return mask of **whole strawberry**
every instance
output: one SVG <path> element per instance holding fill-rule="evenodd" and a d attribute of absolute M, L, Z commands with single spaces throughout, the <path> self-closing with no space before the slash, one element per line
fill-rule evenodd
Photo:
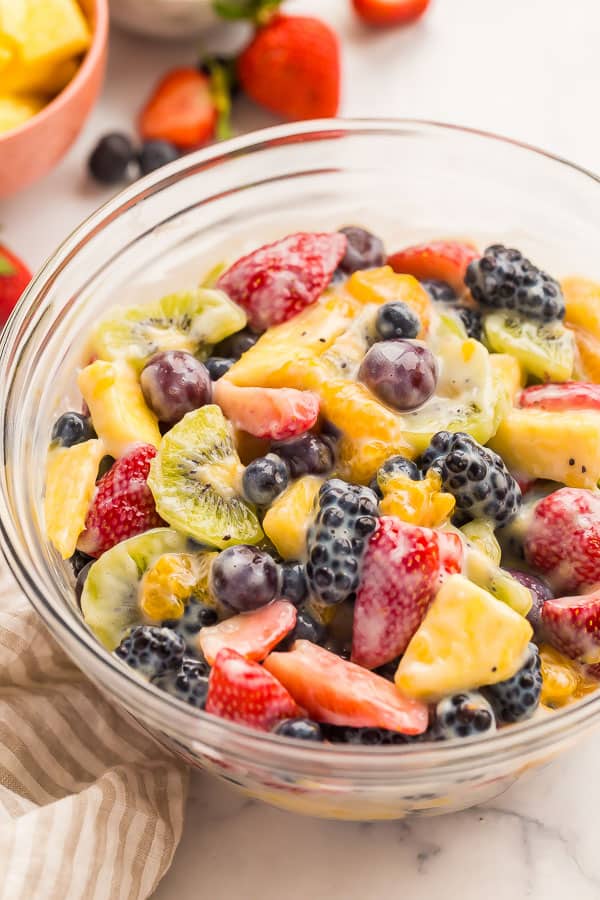
<path fill-rule="evenodd" d="M 335 116 L 338 111 L 340 95 L 340 56 L 337 36 L 327 24 L 313 17 L 276 15 L 256 32 L 255 36 L 238 59 L 238 76 L 242 89 L 251 99 L 289 120 L 297 120 Z"/>
<path fill-rule="evenodd" d="M 4 246 L 0 244 L 0 330 L 5 324 L 16 303 L 31 279 L 31 273 L 21 260 Z"/>
<path fill-rule="evenodd" d="M 547 577 L 556 593 L 579 592 L 597 585 L 600 581 L 600 495 L 583 489 L 562 488 L 542 499 L 535 507 L 524 544 L 525 554 L 528 563 Z"/>
<path fill-rule="evenodd" d="M 78 549 L 96 558 L 119 542 L 150 529 L 164 524 L 156 511 L 154 499 L 146 482 L 151 462 L 157 451 L 153 446 L 146 444 L 136 444 L 115 462 L 108 472 L 99 480 L 86 518 L 85 529 L 78 541 Z"/>
<path fill-rule="evenodd" d="M 422 620 L 439 587 L 440 573 L 440 547 L 437 533 L 433 530 L 408 524 L 393 516 L 382 516 L 368 544 L 363 560 L 361 583 L 358 589 L 354 611 L 352 661 L 368 668 L 376 668 L 403 653 Z M 455 569 L 455 562 L 447 557 L 449 547 L 444 545 L 445 562 Z"/>
<path fill-rule="evenodd" d="M 269 731 L 275 723 L 283 719 L 297 717 L 300 713 L 298 706 L 286 689 L 269 672 L 256 662 L 249 661 L 232 649 L 224 648 L 219 651 L 210 674 L 208 692 L 205 710 L 210 713 L 260 730 Z"/>

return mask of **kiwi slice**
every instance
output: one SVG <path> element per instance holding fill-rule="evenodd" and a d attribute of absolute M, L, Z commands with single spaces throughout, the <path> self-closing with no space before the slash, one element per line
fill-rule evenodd
<path fill-rule="evenodd" d="M 482 444 L 487 442 L 494 432 L 496 397 L 497 393 L 488 351 L 479 342 L 472 339 L 463 339 L 446 331 L 433 336 L 430 345 L 439 362 L 439 376 L 435 394 L 420 408 L 400 416 L 405 435 L 417 453 L 423 453 L 435 432 L 442 430 L 466 432 Z"/>
<path fill-rule="evenodd" d="M 573 335 L 559 321 L 541 325 L 512 312 L 498 312 L 486 316 L 484 320 L 484 333 L 487 344 L 493 352 L 512 354 L 529 374 L 543 381 L 566 381 L 572 376 L 575 355 Z"/>
<path fill-rule="evenodd" d="M 183 350 L 204 357 L 208 355 L 212 346 L 245 326 L 246 315 L 242 308 L 232 302 L 224 292 L 200 287 L 190 291 L 173 294 L 144 305 L 112 310 L 107 317 L 98 324 L 92 336 L 90 350 L 97 357 L 104 360 L 125 359 L 139 370 L 154 353 L 170 350 Z"/>
<path fill-rule="evenodd" d="M 139 604 L 140 596 L 139 588 L 144 573 L 165 553 L 191 552 L 192 546 L 188 539 L 170 528 L 157 528 L 116 544 L 91 565 L 81 596 L 81 607 L 86 623 L 105 647 L 113 651 L 132 627 L 151 623 L 143 614 Z"/>
<path fill-rule="evenodd" d="M 160 516 L 180 532 L 188 535 L 200 543 L 221 549 L 238 543 L 257 544 L 264 536 L 254 509 L 241 498 L 241 484 L 243 468 L 234 446 L 232 428 L 217 405 L 208 405 L 189 413 L 163 437 L 157 455 L 152 462 L 148 482 Z"/>

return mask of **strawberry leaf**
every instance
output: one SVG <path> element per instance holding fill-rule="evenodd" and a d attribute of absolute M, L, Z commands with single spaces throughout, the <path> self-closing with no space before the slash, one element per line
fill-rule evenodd
<path fill-rule="evenodd" d="M 0 276 L 9 276 L 14 274 L 16 270 L 14 265 L 4 256 L 0 253 Z"/>
<path fill-rule="evenodd" d="M 278 8 L 282 0 L 213 0 L 213 8 L 216 14 L 226 19 L 231 20 L 246 19 L 261 25 L 265 24 Z"/>

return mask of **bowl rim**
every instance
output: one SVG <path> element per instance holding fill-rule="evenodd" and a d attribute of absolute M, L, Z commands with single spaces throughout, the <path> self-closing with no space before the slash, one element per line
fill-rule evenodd
<path fill-rule="evenodd" d="M 408 118 L 336 118 L 273 126 L 196 151 L 135 182 L 94 211 L 67 237 L 37 273 L 19 301 L 0 337 L 0 360 L 6 361 L 8 352 L 37 296 L 52 279 L 65 268 L 87 238 L 143 197 L 168 187 L 187 170 L 200 171 L 249 152 L 255 153 L 273 146 L 357 134 L 374 138 L 388 134 L 404 135 L 410 129 L 436 133 L 453 133 L 505 144 L 548 159 L 600 184 L 600 177 L 587 169 L 562 157 L 527 143 L 483 130 L 448 123 Z M 180 723 L 190 728 L 177 728 L 178 734 L 210 745 L 210 734 L 230 736 L 235 748 L 228 747 L 226 753 L 245 759 L 261 759 L 259 753 L 271 754 L 271 761 L 303 768 L 313 763 L 320 765 L 337 754 L 340 763 L 349 764 L 354 761 L 360 765 L 357 774 L 372 777 L 362 766 L 366 757 L 374 759 L 372 746 L 312 744 L 259 731 L 195 709 L 140 678 L 100 644 L 84 624 L 72 625 L 46 597 L 26 568 L 4 522 L 0 516 L 0 547 L 13 574 L 30 602 L 51 630 L 81 645 L 96 658 L 102 671 L 128 688 L 136 705 L 127 702 L 126 707 L 148 710 L 153 707 L 165 714 L 155 721 L 165 721 L 176 713 Z M 501 729 L 488 736 L 376 748 L 375 759 L 387 762 L 386 773 L 419 777 L 420 770 L 407 772 L 397 767 L 398 762 L 422 760 L 426 768 L 437 765 L 444 773 L 470 770 L 476 760 L 490 767 L 525 754 L 529 756 L 550 746 L 561 739 L 571 739 L 600 722 L 600 692 L 594 692 L 572 704 L 544 715 Z M 142 714 L 140 721 L 148 728 L 160 727 L 145 721 Z M 196 730 L 199 723 L 207 729 L 202 735 Z M 0 478 L 0 500 L 4 489 Z M 6 362 L 0 362 L 0 376 L 3 368 Z M 162 732 L 172 738 L 173 731 Z"/>
<path fill-rule="evenodd" d="M 52 116 L 62 106 L 68 103 L 91 74 L 97 65 L 108 42 L 109 22 L 109 11 L 108 0 L 93 0 L 94 18 L 91 43 L 74 75 L 61 91 L 46 104 L 43 108 L 24 123 L 0 135 L 0 148 L 14 138 L 22 137 L 29 130 L 34 130 L 38 123 Z"/>

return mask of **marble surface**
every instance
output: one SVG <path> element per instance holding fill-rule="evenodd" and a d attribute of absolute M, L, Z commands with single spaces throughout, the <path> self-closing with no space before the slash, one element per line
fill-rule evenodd
<path fill-rule="evenodd" d="M 595 900 L 600 896 L 600 869 L 596 833 L 599 822 L 600 784 L 595 768 L 600 750 L 599 733 L 565 757 L 531 777 L 488 806 L 451 816 L 408 823 L 350 824 L 315 821 L 293 816 L 241 798 L 230 788 L 200 774 L 193 775 L 185 833 L 172 867 L 155 896 L 160 900 L 196 900 L 200 896 L 218 900 L 262 900 L 342 897 L 346 900 L 380 900 L 398 897 L 426 900 L 439 895 L 449 900 L 522 900 L 561 900 L 566 896 Z M 289 10 L 318 12 L 336 25 L 343 40 L 345 75 L 343 109 L 344 115 L 407 116 L 455 122 L 498 132 L 544 147 L 592 169 L 600 170 L 600 127 L 597 113 L 597 51 L 600 35 L 600 7 L 589 0 L 514 0 L 502 3 L 478 0 L 434 0 L 430 13 L 417 27 L 376 35 L 361 28 L 351 16 L 348 0 L 291 0 Z M 114 34 L 104 96 L 71 153 L 48 179 L 16 197 L 0 202 L 1 236 L 36 267 L 68 232 L 111 193 L 87 182 L 83 163 L 97 136 L 108 129 L 131 128 L 132 117 L 152 83 L 167 66 L 194 58 L 195 47 L 165 45 Z M 242 103 L 235 126 L 244 131 L 274 122 L 270 116 Z"/>

